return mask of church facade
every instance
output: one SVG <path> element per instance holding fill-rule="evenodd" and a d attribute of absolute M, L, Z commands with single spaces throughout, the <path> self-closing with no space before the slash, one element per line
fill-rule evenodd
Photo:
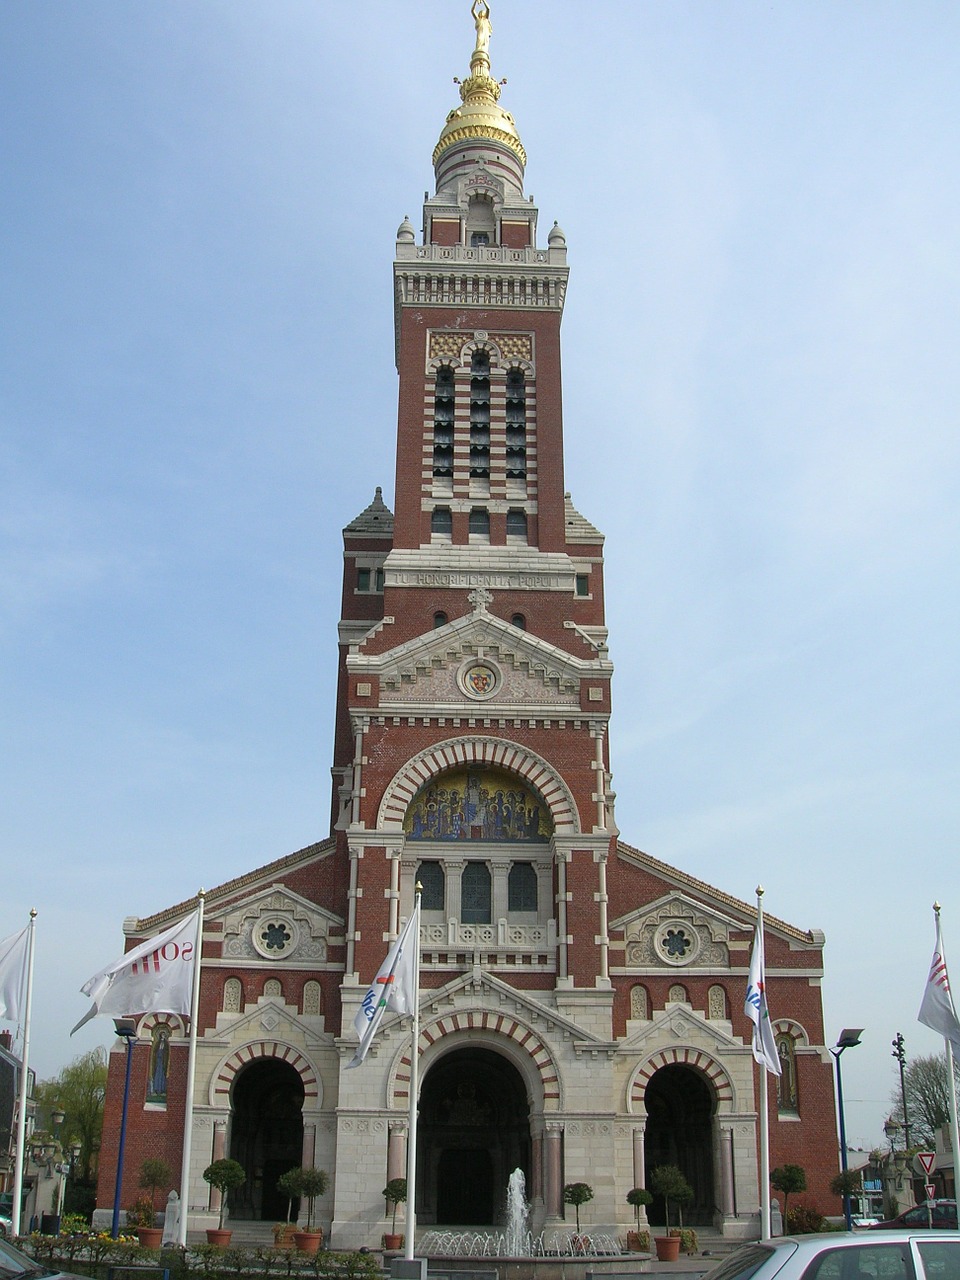
<path fill-rule="evenodd" d="M 207 893 L 190 1180 L 186 1193 L 190 1227 L 214 1226 L 220 1202 L 201 1177 L 211 1160 L 231 1155 L 248 1175 L 229 1205 L 231 1220 L 283 1221 L 288 1208 L 275 1182 L 293 1164 L 317 1165 L 332 1175 L 318 1215 L 334 1247 L 376 1246 L 388 1225 L 382 1187 L 405 1172 L 412 1046 L 408 1020 L 388 1015 L 364 1065 L 349 1072 L 358 1004 L 422 886 L 417 1217 L 420 1228 L 499 1224 L 511 1171 L 524 1169 L 535 1230 L 563 1225 L 565 1183 L 589 1182 L 595 1198 L 580 1211 L 584 1229 L 624 1234 L 634 1218 L 625 1196 L 661 1164 L 679 1165 L 695 1192 L 684 1221 L 738 1237 L 758 1235 L 758 1085 L 743 1004 L 756 909 L 625 843 L 616 828 L 609 744 L 612 669 L 604 619 L 603 537 L 564 491 L 559 337 L 568 277 L 566 237 L 556 223 L 543 239 L 523 184 L 526 152 L 491 71 L 487 7 L 474 3 L 476 38 L 469 71 L 433 153 L 437 187 L 424 203 L 421 235 L 405 218 L 397 233 L 394 273 L 399 407 L 394 511 L 377 495 L 346 528 L 330 837 Z M 822 1014 L 823 935 L 766 918 L 766 970 L 783 1075 L 768 1077 L 771 1167 L 790 1162 L 806 1168 L 810 1203 L 836 1213 L 827 1185 L 838 1169 L 833 1084 Z M 187 1062 L 184 1021 L 169 1014 L 142 1016 L 133 1053 L 123 1204 L 134 1203 L 138 1165 L 150 1155 L 180 1167 Z M 111 1203 L 125 1065 L 121 1047 L 111 1055 L 100 1205 Z M 123 925 L 130 944 L 154 935 L 186 913 L 184 904 Z"/>

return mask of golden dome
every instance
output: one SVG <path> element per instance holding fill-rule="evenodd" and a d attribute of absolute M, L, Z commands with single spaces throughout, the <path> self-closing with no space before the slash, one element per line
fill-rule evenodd
<path fill-rule="evenodd" d="M 491 29 L 487 0 L 473 0 L 472 8 L 477 34 L 476 46 L 472 54 L 469 77 L 460 84 L 461 106 L 450 111 L 433 154 L 434 166 L 443 153 L 456 144 L 475 138 L 486 138 L 508 147 L 525 167 L 526 155 L 512 115 L 499 106 L 501 84 L 490 75 L 489 41 Z"/>

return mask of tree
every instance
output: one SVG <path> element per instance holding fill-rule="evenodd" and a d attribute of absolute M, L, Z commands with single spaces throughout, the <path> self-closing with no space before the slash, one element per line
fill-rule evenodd
<path fill-rule="evenodd" d="M 663 1196 L 665 1204 L 665 1216 L 667 1231 L 670 1227 L 669 1216 L 669 1206 L 671 1199 L 679 1206 L 693 1199 L 693 1190 L 681 1170 L 675 1165 L 663 1165 L 655 1168 L 652 1172 L 650 1180 L 651 1189 L 658 1195 Z"/>
<path fill-rule="evenodd" d="M 580 1225 L 579 1210 L 581 1205 L 586 1203 L 594 1198 L 594 1191 L 588 1184 L 580 1182 L 565 1185 L 563 1194 L 565 1203 L 574 1205 L 576 1215 L 576 1233 L 580 1235 Z"/>
<path fill-rule="evenodd" d="M 80 1141 L 80 1152 L 75 1181 L 87 1184 L 92 1184 L 95 1153 L 99 1150 L 102 1132 L 107 1075 L 107 1055 L 104 1047 L 97 1047 L 63 1067 L 57 1077 L 40 1082 L 35 1089 L 38 1127 L 51 1128 L 51 1113 L 59 1107 L 64 1113 L 64 1120 L 57 1130 L 57 1135 L 64 1149 L 68 1150 L 74 1141 Z"/>
<path fill-rule="evenodd" d="M 392 1205 L 392 1221 L 391 1234 L 396 1235 L 396 1216 L 398 1204 L 407 1201 L 407 1178 L 400 1177 L 389 1180 L 382 1193 L 387 1202 Z"/>
<path fill-rule="evenodd" d="M 861 1185 L 862 1170 L 848 1170 L 836 1174 L 829 1184 L 832 1194 L 846 1198 L 860 1191 Z"/>
<path fill-rule="evenodd" d="M 326 1171 L 314 1168 L 299 1167 L 290 1170 L 282 1176 L 283 1190 L 285 1194 L 299 1197 L 307 1200 L 308 1210 L 305 1230 L 312 1231 L 313 1227 L 315 1199 L 323 1195 L 328 1188 L 330 1179 Z"/>
<path fill-rule="evenodd" d="M 905 1067 L 904 1082 L 910 1127 L 911 1147 L 934 1149 L 935 1134 L 949 1120 L 949 1087 L 945 1053 L 915 1057 Z M 891 1103 L 895 1117 L 902 1114 L 902 1100 L 899 1084 L 891 1091 Z"/>
<path fill-rule="evenodd" d="M 651 1204 L 653 1199 L 652 1193 L 644 1188 L 633 1188 L 627 1193 L 626 1200 L 633 1208 L 634 1206 L 637 1229 L 640 1230 L 640 1208 Z"/>
<path fill-rule="evenodd" d="M 219 1220 L 219 1229 L 223 1231 L 227 1201 L 227 1192 L 241 1186 L 246 1180 L 246 1173 L 241 1164 L 233 1159 L 225 1158 L 213 1162 L 203 1172 L 202 1176 L 211 1186 L 220 1191 L 221 1197 Z"/>
<path fill-rule="evenodd" d="M 151 1207 L 156 1211 L 156 1192 L 160 1189 L 168 1189 L 172 1186 L 173 1177 L 170 1167 L 164 1160 L 157 1158 L 145 1159 L 141 1166 L 139 1180 L 139 1187 L 151 1190 Z"/>
<path fill-rule="evenodd" d="M 789 1195 L 795 1193 L 806 1190 L 807 1186 L 805 1171 L 803 1167 L 791 1163 L 775 1168 L 770 1175 L 771 1186 L 784 1195 L 784 1204 L 783 1217 L 786 1222 Z"/>

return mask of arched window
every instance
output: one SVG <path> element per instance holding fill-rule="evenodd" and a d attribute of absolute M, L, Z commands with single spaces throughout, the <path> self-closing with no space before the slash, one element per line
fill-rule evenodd
<path fill-rule="evenodd" d="M 422 885 L 421 908 L 425 911 L 443 911 L 445 907 L 445 876 L 442 864 L 438 861 L 431 861 L 420 862 L 416 875 L 416 880 Z"/>
<path fill-rule="evenodd" d="M 433 616 L 433 625 L 435 630 L 447 624 L 448 620 L 448 617 L 446 613 L 442 611 L 436 611 Z"/>
<path fill-rule="evenodd" d="M 507 479 L 525 480 L 527 468 L 526 453 L 526 398 L 525 375 L 523 370 L 514 368 L 508 371 L 506 381 L 506 475 Z"/>
<path fill-rule="evenodd" d="M 153 1027 L 148 1081 L 145 1101 L 150 1104 L 165 1107 L 167 1102 L 167 1086 L 169 1069 L 171 1028 L 165 1022 Z"/>
<path fill-rule="evenodd" d="M 276 979 L 268 979 L 264 985 L 263 993 L 265 997 L 282 997 L 282 989 L 280 981 Z"/>
<path fill-rule="evenodd" d="M 709 1020 L 725 1020 L 727 1016 L 727 1008 L 726 993 L 723 987 L 719 985 L 714 985 L 709 988 L 708 995 L 708 1004 L 707 1015 Z"/>
<path fill-rule="evenodd" d="M 474 351 L 471 364 L 470 418 L 470 478 L 489 478 L 490 470 L 490 378 L 489 355 L 485 350 Z"/>
<path fill-rule="evenodd" d="M 528 862 L 518 862 L 511 866 L 508 876 L 508 910 L 512 912 L 536 912 L 538 908 L 537 877 L 533 864 Z"/>
<path fill-rule="evenodd" d="M 472 508 L 469 517 L 469 533 L 472 540 L 489 542 L 490 526 L 489 512 L 484 508 Z"/>
<path fill-rule="evenodd" d="M 461 923 L 485 924 L 491 922 L 491 878 L 489 870 L 485 863 L 471 862 L 466 864 L 461 875 Z"/>
<path fill-rule="evenodd" d="M 224 984 L 223 999 L 223 1012 L 242 1012 L 242 985 L 240 979 L 231 976 Z"/>
<path fill-rule="evenodd" d="M 632 987 L 630 993 L 630 1019 L 645 1020 L 649 1019 L 649 998 L 645 986 L 638 984 Z"/>
<path fill-rule="evenodd" d="M 449 507 L 435 507 L 431 514 L 431 534 L 439 540 L 449 540 L 452 536 L 452 514 Z"/>
<path fill-rule="evenodd" d="M 674 984 L 669 988 L 668 995 L 668 1001 L 676 1003 L 688 1003 L 688 995 L 685 987 L 680 984 Z"/>
<path fill-rule="evenodd" d="M 520 509 L 508 509 L 506 516 L 506 533 L 508 541 L 526 542 L 528 537 L 528 525 L 526 513 Z"/>
<path fill-rule="evenodd" d="M 302 1000 L 302 1010 L 304 1015 L 320 1016 L 322 1009 L 322 994 L 319 982 L 311 980 L 304 984 Z"/>
<path fill-rule="evenodd" d="M 795 1115 L 799 1113 L 796 1053 L 796 1043 L 794 1037 L 787 1031 L 778 1031 L 774 1037 L 781 1068 L 781 1073 L 778 1079 L 778 1110 L 779 1114 Z"/>
<path fill-rule="evenodd" d="M 435 388 L 433 458 L 433 477 L 453 477 L 454 442 L 454 375 L 452 367 L 448 365 L 443 365 L 437 370 Z"/>
<path fill-rule="evenodd" d="M 511 624 L 519 629 L 524 630 L 526 629 L 526 620 L 524 615 L 520 613 L 514 613 L 511 618 Z"/>

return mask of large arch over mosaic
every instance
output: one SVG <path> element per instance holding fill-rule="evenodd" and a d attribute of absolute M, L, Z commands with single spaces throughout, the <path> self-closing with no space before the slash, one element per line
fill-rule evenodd
<path fill-rule="evenodd" d="M 407 762 L 387 786 L 378 815 L 378 829 L 390 831 L 407 831 L 411 839 L 470 839 L 547 841 L 552 833 L 577 834 L 580 828 L 576 807 L 569 789 L 551 766 L 535 753 L 502 739 L 476 738 L 456 739 L 431 747 Z M 471 789 L 478 807 L 480 790 L 487 790 L 482 822 L 467 822 L 467 811 L 461 804 L 458 825 L 454 823 L 452 812 L 447 815 L 447 830 L 451 832 L 457 826 L 457 835 L 412 833 L 421 795 L 425 800 L 432 784 L 441 789 L 441 778 L 447 791 L 456 789 L 460 801 Z M 523 835 L 485 834 L 505 824 L 502 803 L 498 817 L 493 814 L 489 787 L 495 782 L 494 792 L 513 792 L 515 799 L 508 826 L 514 833 L 521 831 L 519 812 L 523 809 Z M 481 834 L 475 837 L 461 834 L 468 827 L 479 827 Z M 430 820 L 439 834 L 441 821 L 438 813 Z M 425 830 L 427 807 L 420 810 Z"/>

